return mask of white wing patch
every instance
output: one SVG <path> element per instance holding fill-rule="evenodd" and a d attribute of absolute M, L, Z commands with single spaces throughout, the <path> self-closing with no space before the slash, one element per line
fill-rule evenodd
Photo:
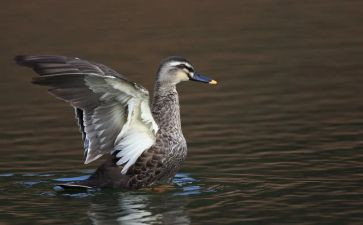
<path fill-rule="evenodd" d="M 155 136 L 158 131 L 158 126 L 154 120 L 152 116 L 152 114 L 150 110 L 149 103 L 146 101 L 142 101 L 141 104 L 141 120 L 150 126 L 150 130 L 151 128 Z"/>
<path fill-rule="evenodd" d="M 145 101 L 136 99 L 131 99 L 128 103 L 128 112 L 127 121 L 119 135 L 117 137 L 115 142 L 115 146 L 114 150 L 119 151 L 116 156 L 119 159 L 116 164 L 119 165 L 123 165 L 122 174 L 126 174 L 129 168 L 135 163 L 138 158 L 143 152 L 151 147 L 155 142 L 155 135 L 158 129 L 156 124 L 152 117 L 149 105 L 145 105 Z"/>
<path fill-rule="evenodd" d="M 136 161 L 143 152 L 151 147 L 155 142 L 155 138 L 154 138 L 146 133 L 141 132 L 135 127 L 134 127 L 128 131 L 122 138 L 119 144 L 115 146 L 115 150 L 121 149 L 119 150 L 121 150 L 116 156 L 117 158 L 121 158 L 117 161 L 116 165 L 122 165 L 124 164 L 123 168 L 121 172 L 122 174 L 126 174 L 128 170 Z"/>
<path fill-rule="evenodd" d="M 93 92 L 102 94 L 100 100 L 102 104 L 94 109 L 89 119 L 85 114 L 85 123 L 87 137 L 89 140 L 89 146 L 86 163 L 93 161 L 100 157 L 107 152 L 111 153 L 118 151 L 116 158 L 118 158 L 116 164 L 123 167 L 121 173 L 126 174 L 129 168 L 133 165 L 143 152 L 151 147 L 155 142 L 158 127 L 152 116 L 149 104 L 149 95 L 147 90 L 142 87 L 130 82 L 112 77 L 103 78 L 101 82 L 98 76 L 89 76 L 85 81 L 86 84 Z"/>

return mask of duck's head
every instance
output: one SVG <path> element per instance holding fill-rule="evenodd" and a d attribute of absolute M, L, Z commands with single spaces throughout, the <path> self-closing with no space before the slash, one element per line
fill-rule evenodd
<path fill-rule="evenodd" d="M 213 84 L 217 84 L 217 81 L 197 73 L 195 71 L 192 65 L 185 59 L 181 57 L 176 56 L 172 56 L 162 60 L 158 70 L 157 77 L 157 82 L 163 85 L 175 85 L 182 81 L 195 81 L 205 83 Z"/>

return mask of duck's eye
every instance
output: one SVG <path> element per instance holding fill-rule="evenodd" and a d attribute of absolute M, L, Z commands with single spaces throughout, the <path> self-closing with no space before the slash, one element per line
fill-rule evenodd
<path fill-rule="evenodd" d="M 191 66 L 184 64 L 180 64 L 176 66 L 177 68 L 189 71 L 190 72 L 194 72 L 194 70 Z"/>
<path fill-rule="evenodd" d="M 183 63 L 181 64 L 176 65 L 176 67 L 184 71 L 186 73 L 184 74 L 188 74 L 187 75 L 190 80 L 193 76 L 194 74 L 194 69 L 189 65 Z"/>

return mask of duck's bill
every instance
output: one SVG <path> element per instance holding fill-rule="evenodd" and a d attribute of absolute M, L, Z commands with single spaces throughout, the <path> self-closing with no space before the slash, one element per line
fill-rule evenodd
<path fill-rule="evenodd" d="M 213 84 L 213 85 L 217 84 L 217 81 L 214 80 L 208 77 L 204 76 L 200 74 L 194 73 L 193 77 L 190 78 L 190 80 L 199 82 Z"/>

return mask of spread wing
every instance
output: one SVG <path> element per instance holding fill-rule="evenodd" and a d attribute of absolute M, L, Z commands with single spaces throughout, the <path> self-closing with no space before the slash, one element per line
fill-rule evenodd
<path fill-rule="evenodd" d="M 33 84 L 49 86 L 49 92 L 53 95 L 69 103 L 76 109 L 76 113 L 83 138 L 86 158 L 85 163 L 90 163 L 105 154 L 117 153 L 116 157 L 118 158 L 117 165 L 123 166 L 122 173 L 125 174 L 130 166 L 132 166 L 141 154 L 155 143 L 155 137 L 158 127 L 152 116 L 149 104 L 149 94 L 146 89 L 130 81 L 115 71 L 101 64 L 94 63 L 76 58 L 61 56 L 16 56 L 16 62 L 20 65 L 30 67 L 41 76 L 33 78 Z"/>

